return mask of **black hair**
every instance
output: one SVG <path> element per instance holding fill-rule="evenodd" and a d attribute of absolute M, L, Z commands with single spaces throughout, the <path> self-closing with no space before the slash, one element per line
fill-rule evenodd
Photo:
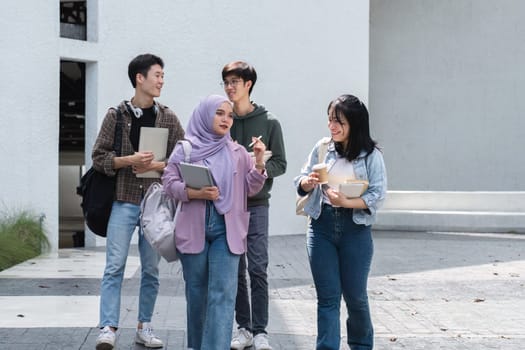
<path fill-rule="evenodd" d="M 222 76 L 223 82 L 227 76 L 234 75 L 239 77 L 245 81 L 250 81 L 252 82 L 251 86 L 249 90 L 250 95 L 252 91 L 257 79 L 257 74 L 253 66 L 243 61 L 234 61 L 224 66 L 222 72 Z"/>
<path fill-rule="evenodd" d="M 348 122 L 350 129 L 348 137 L 348 141 L 346 149 L 342 143 L 336 142 L 335 147 L 338 154 L 350 161 L 355 160 L 364 149 L 367 155 L 371 153 L 377 144 L 370 136 L 369 119 L 369 114 L 365 105 L 356 97 L 352 95 L 344 94 L 329 103 L 327 111 L 329 115 L 332 108 L 332 117 L 340 124 L 343 117 Z"/>
<path fill-rule="evenodd" d="M 129 63 L 128 68 L 128 75 L 131 82 L 133 88 L 136 88 L 136 75 L 140 74 L 146 77 L 149 70 L 152 66 L 157 64 L 164 68 L 164 64 L 163 60 L 159 57 L 155 55 L 151 54 L 141 54 L 136 57 Z"/>

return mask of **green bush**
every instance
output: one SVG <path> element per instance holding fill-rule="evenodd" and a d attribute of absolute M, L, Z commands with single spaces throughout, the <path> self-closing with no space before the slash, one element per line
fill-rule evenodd
<path fill-rule="evenodd" d="M 41 254 L 41 252 L 49 247 L 49 243 L 41 224 L 37 217 L 27 212 L 23 212 L 16 214 L 0 218 L 0 271 L 32 258 Z"/>

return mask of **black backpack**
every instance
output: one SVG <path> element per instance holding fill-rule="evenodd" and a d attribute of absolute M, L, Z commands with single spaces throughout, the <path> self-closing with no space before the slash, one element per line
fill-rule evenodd
<path fill-rule="evenodd" d="M 102 237 L 106 237 L 107 231 L 107 227 L 114 199 L 116 183 L 116 176 L 109 176 L 96 170 L 92 166 L 82 177 L 76 193 L 82 197 L 81 205 L 85 221 L 89 229 L 94 233 Z M 118 157 L 121 153 L 122 131 L 122 114 L 119 108 L 116 108 L 117 114 L 117 121 L 115 130 L 113 149 Z"/>

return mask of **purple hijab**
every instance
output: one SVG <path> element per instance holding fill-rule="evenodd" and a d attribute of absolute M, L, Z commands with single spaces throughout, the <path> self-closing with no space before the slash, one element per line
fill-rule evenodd
<path fill-rule="evenodd" d="M 190 162 L 197 162 L 202 160 L 205 165 L 209 167 L 213 176 L 215 182 L 220 191 L 220 195 L 218 199 L 213 202 L 219 214 L 225 214 L 231 209 L 232 205 L 233 167 L 231 157 L 227 145 L 232 141 L 229 133 L 223 136 L 216 134 L 213 130 L 213 124 L 216 111 L 222 103 L 230 101 L 225 97 L 218 95 L 210 95 L 202 100 L 193 112 L 185 132 L 185 137 L 192 145 L 192 151 L 190 157 Z M 184 160 L 183 150 L 181 145 L 177 144 L 175 149 L 170 157 L 169 162 L 178 164 Z"/>

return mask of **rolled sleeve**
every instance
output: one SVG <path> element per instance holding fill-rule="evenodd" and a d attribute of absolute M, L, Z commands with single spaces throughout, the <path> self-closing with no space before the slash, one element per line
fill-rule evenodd
<path fill-rule="evenodd" d="M 168 196 L 176 200 L 179 200 L 183 202 L 188 202 L 189 200 L 188 195 L 185 184 L 182 178 L 179 167 L 177 164 L 169 162 L 165 169 L 161 179 L 164 187 L 164 189 Z"/>
<path fill-rule="evenodd" d="M 368 176 L 369 185 L 367 190 L 361 197 L 367 206 L 369 211 L 369 214 L 374 215 L 382 204 L 386 196 L 387 186 L 386 170 L 383 158 L 381 152 L 376 149 L 366 158 L 366 165 Z"/>

